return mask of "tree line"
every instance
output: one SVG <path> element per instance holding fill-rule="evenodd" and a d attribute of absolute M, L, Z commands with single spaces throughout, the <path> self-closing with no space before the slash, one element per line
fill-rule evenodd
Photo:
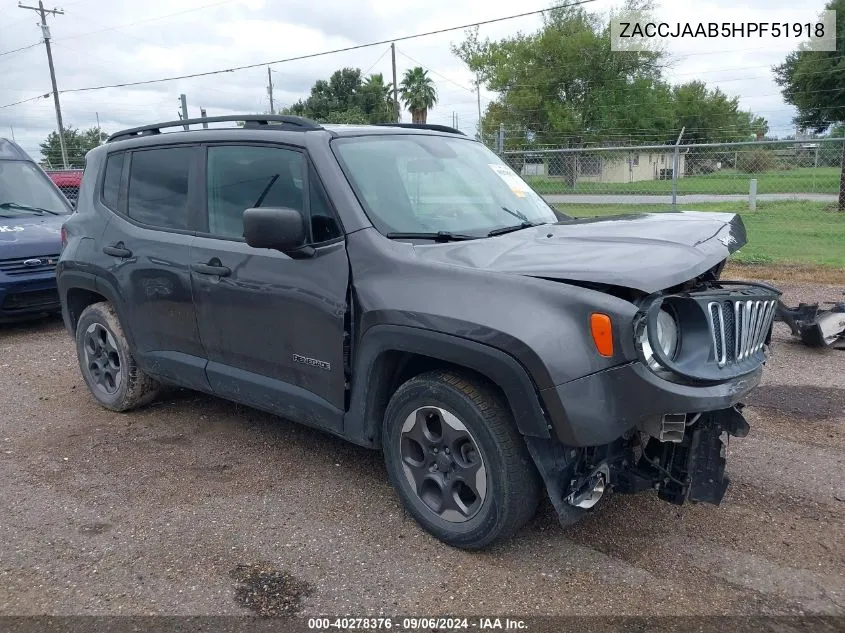
<path fill-rule="evenodd" d="M 480 39 L 477 30 L 469 30 L 463 42 L 451 48 L 476 76 L 478 81 L 496 94 L 483 113 L 482 128 L 490 135 L 502 125 L 507 129 L 506 148 L 545 145 L 577 147 L 592 144 L 657 144 L 672 142 L 683 127 L 685 143 L 747 141 L 767 135 L 767 120 L 739 107 L 739 100 L 697 79 L 673 86 L 664 77 L 668 61 L 662 51 L 612 52 L 608 20 L 579 7 L 559 7 L 546 12 L 540 30 L 496 40 Z M 829 0 L 826 9 L 836 10 L 837 49 L 826 53 L 801 47 L 772 69 L 786 102 L 798 109 L 794 122 L 799 128 L 834 137 L 845 137 L 845 0 Z M 343 67 L 326 79 L 317 80 L 307 96 L 281 111 L 326 123 L 376 124 L 398 122 L 400 113 L 394 104 L 393 86 L 379 73 L 364 77 L 360 69 Z M 410 112 L 414 123 L 426 123 L 428 111 L 438 102 L 437 88 L 425 68 L 407 69 L 397 89 L 402 105 Z M 70 164 L 81 167 L 85 153 L 107 137 L 98 127 L 81 130 L 70 128 L 64 132 Z M 53 131 L 40 146 L 45 166 L 61 166 L 58 135 Z M 839 207 L 845 211 L 845 146 L 844 142 Z M 648 9 L 648 0 L 627 0 L 627 9 Z"/>
<path fill-rule="evenodd" d="M 328 80 L 319 80 L 312 86 L 309 96 L 282 110 L 280 113 L 303 116 L 322 123 L 355 124 L 378 124 L 398 122 L 400 114 L 394 102 L 393 85 L 385 81 L 381 73 L 372 74 L 363 79 L 361 69 L 347 67 L 335 71 Z M 407 70 L 397 88 L 399 99 L 411 114 L 413 123 L 426 123 L 428 110 L 437 103 L 437 92 L 434 83 L 424 68 L 416 67 Z"/>

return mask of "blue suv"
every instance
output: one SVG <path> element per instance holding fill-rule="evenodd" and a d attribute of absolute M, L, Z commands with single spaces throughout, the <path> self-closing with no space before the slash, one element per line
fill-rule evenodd
<path fill-rule="evenodd" d="M 60 311 L 61 307 L 56 287 L 55 270 L 61 247 L 61 226 L 73 209 L 60 191 L 40 167 L 14 142 L 0 138 L 0 322 Z"/>

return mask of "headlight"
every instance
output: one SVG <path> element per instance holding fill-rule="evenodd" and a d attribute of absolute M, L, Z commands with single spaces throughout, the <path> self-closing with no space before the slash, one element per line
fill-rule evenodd
<path fill-rule="evenodd" d="M 678 327 L 674 316 L 668 311 L 661 309 L 657 316 L 656 325 L 656 333 L 657 339 L 665 356 L 672 359 L 676 356 L 679 338 L 678 333 Z M 662 368 L 654 357 L 653 350 L 648 337 L 648 329 L 644 327 L 640 339 L 640 343 L 643 353 L 648 364 L 651 368 L 656 370 Z"/>

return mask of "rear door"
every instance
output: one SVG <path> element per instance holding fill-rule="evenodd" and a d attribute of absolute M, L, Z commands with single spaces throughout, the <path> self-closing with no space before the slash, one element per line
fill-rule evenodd
<path fill-rule="evenodd" d="M 190 255 L 195 305 L 200 334 L 208 360 L 207 375 L 214 392 L 222 396 L 271 411 L 293 420 L 339 431 L 345 404 L 344 335 L 349 269 L 343 236 L 335 215 L 303 149 L 276 145 L 223 144 L 207 146 L 205 168 L 206 227 L 193 241 Z M 254 206 L 294 208 L 303 214 L 314 250 L 313 258 L 294 259 L 276 250 L 251 248 L 243 239 L 243 211 Z"/>
<path fill-rule="evenodd" d="M 135 347 L 139 363 L 151 373 L 187 387 L 207 390 L 204 350 L 200 342 L 192 298 L 190 271 L 190 248 L 197 224 L 199 196 L 197 181 L 199 171 L 200 146 L 181 145 L 113 153 L 108 156 L 101 188 L 100 202 L 114 211 L 98 246 L 106 269 L 104 279 L 122 304 L 121 314 Z"/>

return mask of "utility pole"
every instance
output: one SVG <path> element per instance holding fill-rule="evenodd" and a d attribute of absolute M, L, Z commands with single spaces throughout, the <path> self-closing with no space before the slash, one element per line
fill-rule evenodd
<path fill-rule="evenodd" d="M 39 0 L 38 7 L 24 5 L 19 2 L 18 7 L 39 12 L 41 19 L 40 25 L 47 53 L 48 62 L 52 86 L 52 92 L 54 101 L 62 160 L 64 169 L 68 168 L 67 150 L 65 146 L 64 131 L 59 98 L 50 42 L 50 33 L 49 28 L 46 22 L 46 14 L 50 13 L 54 16 L 59 15 L 63 15 L 63 11 L 59 9 L 44 10 L 43 1 Z"/>
<path fill-rule="evenodd" d="M 268 84 L 267 91 L 269 96 L 270 108 L 270 114 L 275 114 L 274 108 L 273 87 L 271 72 L 269 65 L 267 69 L 268 79 Z"/>
<path fill-rule="evenodd" d="M 396 66 L 395 43 L 391 43 L 392 66 L 393 88 L 393 98 L 396 122 L 401 121 L 401 112 L 398 99 L 398 94 L 397 77 Z"/>
<path fill-rule="evenodd" d="M 98 145 L 102 145 L 103 142 L 101 137 L 102 133 L 100 125 L 99 115 L 98 112 L 95 112 L 96 121 L 97 125 L 98 137 L 97 139 Z"/>
<path fill-rule="evenodd" d="M 183 121 L 188 120 L 187 102 L 185 94 L 180 94 L 181 110 L 181 117 Z M 184 130 L 186 131 L 190 130 L 188 125 L 183 125 Z"/>

